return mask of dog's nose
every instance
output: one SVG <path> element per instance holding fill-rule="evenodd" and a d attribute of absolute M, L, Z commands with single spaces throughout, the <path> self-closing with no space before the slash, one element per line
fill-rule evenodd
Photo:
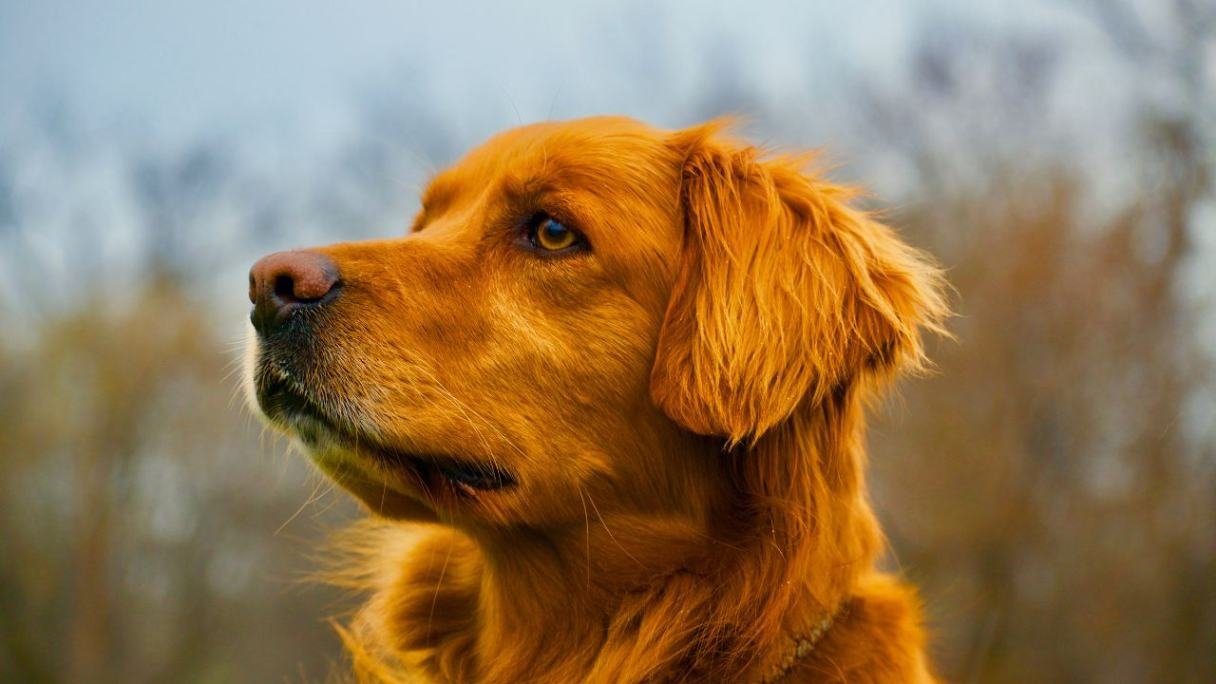
<path fill-rule="evenodd" d="M 274 253 L 262 258 L 253 265 L 249 275 L 249 297 L 254 306 L 251 318 L 256 330 L 263 335 L 271 334 L 286 320 L 293 311 L 318 304 L 335 294 L 340 284 L 340 274 L 336 264 L 328 257 L 320 253 L 307 251 L 288 251 Z"/>

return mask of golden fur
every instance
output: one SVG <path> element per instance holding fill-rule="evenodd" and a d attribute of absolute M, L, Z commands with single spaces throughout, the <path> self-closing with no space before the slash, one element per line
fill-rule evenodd
<path fill-rule="evenodd" d="M 310 321 L 308 350 L 276 364 L 337 429 L 310 431 L 306 447 L 317 463 L 379 516 L 347 542 L 359 560 L 343 580 L 373 593 L 344 635 L 359 678 L 370 681 L 557 682 L 758 681 L 777 674 L 797 640 L 830 615 L 837 619 L 826 635 L 781 681 L 931 682 L 914 591 L 874 568 L 882 542 L 864 485 L 864 403 L 894 373 L 923 366 L 922 330 L 938 331 L 946 310 L 940 271 L 873 217 L 848 205 L 854 192 L 805 172 L 802 158 L 772 157 L 729 136 L 719 121 L 672 133 L 618 117 L 530 125 L 498 135 L 431 182 L 410 236 L 319 248 L 340 268 L 343 291 Z M 442 455 L 497 465 L 513 474 L 516 486 L 475 493 L 419 487 L 393 453 Z M 534 253 L 518 244 L 520 225 L 540 210 L 581 232 L 590 248 L 559 257 Z M 254 352 L 255 370 L 276 366 L 262 347 Z"/>

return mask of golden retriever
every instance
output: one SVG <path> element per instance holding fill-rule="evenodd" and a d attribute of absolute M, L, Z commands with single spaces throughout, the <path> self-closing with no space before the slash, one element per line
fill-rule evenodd
<path fill-rule="evenodd" d="M 939 269 L 871 216 L 849 205 L 855 192 L 806 172 L 805 157 L 775 157 L 731 137 L 721 121 L 669 132 L 622 117 L 527 125 L 498 135 L 431 180 L 408 236 L 273 254 L 256 263 L 249 278 L 256 336 L 251 347 L 248 386 L 267 419 L 299 441 L 318 466 L 385 522 L 363 533 L 360 578 L 373 595 L 343 634 L 361 680 L 483 682 L 798 681 L 909 682 L 932 681 L 914 590 L 874 567 L 883 542 L 865 490 L 863 433 L 865 400 L 898 371 L 923 367 L 922 332 L 939 331 L 947 309 Z"/>

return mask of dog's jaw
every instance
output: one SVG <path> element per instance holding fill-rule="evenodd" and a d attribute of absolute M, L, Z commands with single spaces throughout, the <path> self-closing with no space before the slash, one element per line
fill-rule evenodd
<path fill-rule="evenodd" d="M 345 412 L 328 409 L 307 394 L 292 377 L 276 367 L 264 348 L 264 341 L 255 335 L 250 338 L 245 361 L 246 373 L 245 392 L 250 405 L 272 426 L 293 438 L 321 469 L 348 488 L 375 513 L 389 518 L 420 521 L 433 521 L 458 509 L 475 506 L 482 497 L 516 486 L 516 477 L 497 464 L 472 461 L 448 455 L 422 454 L 386 445 L 377 437 L 339 417 Z"/>

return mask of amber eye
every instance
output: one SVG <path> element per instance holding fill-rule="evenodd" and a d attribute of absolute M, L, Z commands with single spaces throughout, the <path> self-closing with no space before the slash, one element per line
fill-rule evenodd
<path fill-rule="evenodd" d="M 547 251 L 558 251 L 566 249 L 574 245 L 578 240 L 578 235 L 553 218 L 542 216 L 535 222 L 529 237 L 533 245 L 540 249 Z"/>

